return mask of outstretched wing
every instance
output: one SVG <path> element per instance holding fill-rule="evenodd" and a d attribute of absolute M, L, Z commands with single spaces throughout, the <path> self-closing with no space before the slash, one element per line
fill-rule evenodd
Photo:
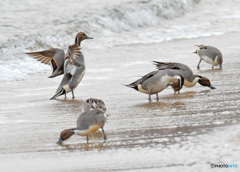
<path fill-rule="evenodd" d="M 45 64 L 49 64 L 50 66 L 50 62 L 53 58 L 53 57 L 55 54 L 57 50 L 56 48 L 51 48 L 51 49 L 43 51 L 36 52 L 32 52 L 24 53 L 29 55 L 41 62 Z"/>

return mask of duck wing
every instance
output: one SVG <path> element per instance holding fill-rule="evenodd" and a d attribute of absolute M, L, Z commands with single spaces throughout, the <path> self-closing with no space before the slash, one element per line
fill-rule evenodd
<path fill-rule="evenodd" d="M 62 49 L 54 48 L 50 48 L 52 49 L 42 51 L 34 52 L 28 52 L 24 54 L 27 54 L 31 56 L 41 62 L 45 64 L 51 65 L 50 64 L 50 63 L 54 56 L 58 51 L 62 51 L 64 55 L 64 51 Z M 61 57 L 64 58 L 64 57 L 65 56 Z"/>
<path fill-rule="evenodd" d="M 147 74 L 141 78 L 134 82 L 128 85 L 125 85 L 132 88 L 133 88 L 140 84 L 141 84 L 148 79 L 152 77 L 158 73 L 158 71 L 154 71 L 152 72 L 151 72 Z"/>

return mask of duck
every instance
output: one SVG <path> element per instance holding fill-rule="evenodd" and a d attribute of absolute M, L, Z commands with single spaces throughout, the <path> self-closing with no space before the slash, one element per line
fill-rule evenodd
<path fill-rule="evenodd" d="M 83 111 L 87 111 L 95 109 L 100 109 L 104 111 L 105 113 L 106 111 L 106 106 L 103 100 L 94 98 L 90 98 L 88 99 L 84 102 L 82 106 L 83 110 Z"/>
<path fill-rule="evenodd" d="M 69 54 L 64 64 L 64 75 L 60 84 L 55 94 L 50 100 L 57 98 L 57 97 L 62 95 L 65 94 L 65 99 L 67 93 L 72 92 L 72 99 L 76 98 L 75 97 L 74 94 L 74 90 L 78 85 L 81 81 L 85 73 L 85 65 L 84 58 L 77 44 L 75 44 L 68 47 L 68 54 Z"/>
<path fill-rule="evenodd" d="M 65 54 L 64 50 L 59 48 L 50 48 L 50 49 L 42 51 L 34 52 L 29 52 L 25 53 L 36 59 L 42 63 L 51 65 L 52 73 L 49 77 L 49 78 L 53 78 L 58 76 L 64 74 L 64 62 L 65 60 L 68 56 L 68 52 Z M 88 36 L 83 32 L 78 32 L 75 38 L 75 44 L 79 46 L 80 46 L 81 42 L 82 41 L 86 39 L 93 39 L 93 38 Z"/>
<path fill-rule="evenodd" d="M 193 74 L 192 70 L 186 65 L 181 63 L 167 62 L 163 62 L 153 61 L 154 65 L 156 65 L 157 69 L 160 70 L 166 70 L 171 69 L 180 72 L 183 76 L 185 80 L 184 81 L 184 86 L 188 87 L 192 87 L 196 85 L 197 81 L 200 85 L 205 86 L 206 86 L 212 89 L 216 89 L 211 83 L 209 79 L 205 77 L 198 75 Z"/>
<path fill-rule="evenodd" d="M 219 64 L 219 68 L 222 69 L 223 58 L 222 54 L 220 50 L 214 47 L 210 46 L 200 45 L 195 45 L 199 47 L 195 52 L 192 52 L 198 54 L 200 58 L 200 60 L 197 66 L 198 71 L 200 68 L 200 64 L 202 60 L 206 62 L 207 63 L 212 64 L 212 68 L 213 70 L 214 66 L 218 66 Z"/>
<path fill-rule="evenodd" d="M 156 94 L 156 100 L 159 101 L 158 93 L 165 89 L 170 85 L 174 88 L 176 87 L 176 90 L 180 90 L 182 87 L 184 82 L 184 78 L 182 74 L 179 72 L 175 70 L 169 69 L 165 70 L 159 70 L 151 72 L 147 74 L 141 78 L 134 82 L 126 86 L 134 89 L 138 91 L 149 95 L 149 102 L 151 102 L 151 96 L 152 94 Z M 173 82 L 174 84 L 174 85 L 172 84 Z"/>
<path fill-rule="evenodd" d="M 103 128 L 107 119 L 107 116 L 105 112 L 101 109 L 97 109 L 99 108 L 96 109 L 85 111 L 79 115 L 79 116 L 77 119 L 77 127 L 75 128 L 67 129 L 63 130 L 60 134 L 60 137 L 57 143 L 55 144 L 59 144 L 61 143 L 65 140 L 69 139 L 72 135 L 76 134 L 87 137 L 87 144 L 89 141 L 88 135 L 91 133 L 95 132 L 99 129 L 101 128 L 103 133 L 103 139 L 105 140 L 107 139 Z"/>

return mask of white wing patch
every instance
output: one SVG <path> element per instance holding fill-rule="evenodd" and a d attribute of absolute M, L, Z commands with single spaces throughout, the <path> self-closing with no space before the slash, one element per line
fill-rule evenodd
<path fill-rule="evenodd" d="M 76 71 L 76 67 L 77 68 L 75 65 L 69 64 L 67 66 L 66 72 L 72 75 L 74 75 Z"/>

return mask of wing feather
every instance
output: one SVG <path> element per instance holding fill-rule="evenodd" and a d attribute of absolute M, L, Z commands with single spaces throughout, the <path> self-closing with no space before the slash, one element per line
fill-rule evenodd
<path fill-rule="evenodd" d="M 49 64 L 50 66 L 50 61 L 51 61 L 56 52 L 56 49 L 55 48 L 51 48 L 51 49 L 43 51 L 35 52 L 29 52 L 24 54 L 27 54 L 31 56 L 41 62 L 45 64 Z"/>
<path fill-rule="evenodd" d="M 137 85 L 141 84 L 148 79 L 155 75 L 158 71 L 155 71 L 151 72 L 147 74 L 141 78 L 134 82 L 128 85 L 128 86 L 133 87 L 137 86 Z"/>
<path fill-rule="evenodd" d="M 69 55 L 68 59 L 69 57 L 69 61 L 71 64 L 75 64 L 76 66 L 76 60 L 80 58 L 80 56 L 82 56 L 80 49 L 76 44 L 69 46 L 68 51 L 69 51 Z"/>
<path fill-rule="evenodd" d="M 156 64 L 157 69 L 160 70 L 170 69 L 181 70 L 181 65 L 180 67 L 179 63 L 164 62 L 161 62 L 153 61 L 154 63 L 155 66 Z"/>

